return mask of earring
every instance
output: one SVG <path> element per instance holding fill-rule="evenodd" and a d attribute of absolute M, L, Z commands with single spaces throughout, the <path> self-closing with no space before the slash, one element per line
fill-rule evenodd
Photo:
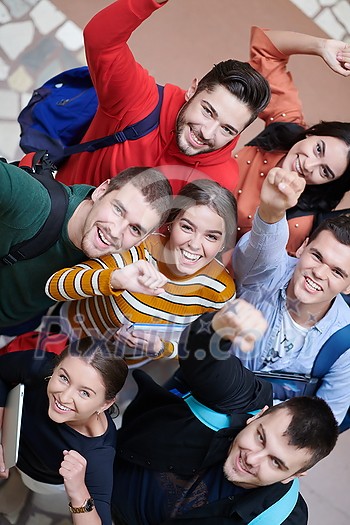
<path fill-rule="evenodd" d="M 168 225 L 167 228 L 168 232 L 171 232 L 171 225 Z"/>

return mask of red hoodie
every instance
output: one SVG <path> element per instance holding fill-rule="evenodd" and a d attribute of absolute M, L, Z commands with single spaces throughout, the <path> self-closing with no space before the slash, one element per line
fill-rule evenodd
<path fill-rule="evenodd" d="M 134 30 L 161 5 L 151 0 L 119 0 L 96 14 L 84 30 L 86 54 L 90 71 L 99 99 L 99 108 L 83 140 L 91 140 L 112 134 L 144 118 L 154 109 L 158 100 L 158 93 L 155 80 L 141 65 L 136 62 L 126 42 Z M 185 102 L 185 91 L 179 87 L 166 83 L 161 111 L 159 126 L 149 134 L 137 140 L 129 141 L 102 149 L 92 153 L 73 154 L 59 170 L 57 179 L 67 184 L 87 183 L 96 186 L 129 166 L 145 166 L 160 167 L 171 182 L 175 195 L 188 182 L 201 178 L 212 178 L 233 192 L 238 180 L 238 165 L 230 155 L 236 144 L 238 137 L 222 148 L 213 152 L 190 156 L 181 153 L 176 143 L 175 126 L 178 113 Z"/>

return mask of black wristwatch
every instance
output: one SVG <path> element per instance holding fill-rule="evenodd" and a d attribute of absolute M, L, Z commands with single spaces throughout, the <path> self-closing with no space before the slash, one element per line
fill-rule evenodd
<path fill-rule="evenodd" d="M 70 501 L 69 503 L 69 508 L 72 514 L 73 513 L 84 513 L 91 512 L 95 507 L 94 501 L 92 497 L 91 497 L 86 500 L 85 501 L 82 506 L 78 507 L 73 507 L 71 503 Z"/>

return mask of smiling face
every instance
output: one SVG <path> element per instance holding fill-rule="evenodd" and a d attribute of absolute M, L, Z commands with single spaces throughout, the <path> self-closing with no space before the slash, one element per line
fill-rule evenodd
<path fill-rule="evenodd" d="M 171 269 L 174 274 L 182 276 L 191 275 L 198 271 L 212 261 L 224 245 L 225 241 L 225 222 L 218 214 L 206 205 L 198 205 L 189 208 L 177 217 L 171 225 L 171 231 L 169 240 L 166 246 L 165 255 L 167 266 Z"/>
<path fill-rule="evenodd" d="M 97 370 L 83 359 L 78 357 L 66 356 L 55 369 L 49 381 L 47 388 L 47 392 L 49 400 L 49 407 L 48 414 L 51 419 L 57 423 L 65 423 L 74 428 L 86 427 L 89 423 L 91 419 L 96 420 L 96 412 L 102 412 L 108 408 L 115 400 L 105 401 L 105 394 L 106 390 L 101 375 Z"/>
<path fill-rule="evenodd" d="M 333 299 L 338 293 L 350 293 L 350 246 L 340 243 L 331 232 L 323 230 L 319 233 L 316 238 L 303 249 L 291 280 L 287 289 L 287 297 L 295 303 L 296 300 L 296 311 L 304 309 L 309 313 L 310 317 L 316 321 L 323 317 L 329 308 Z M 290 312 L 293 317 L 293 312 Z"/>
<path fill-rule="evenodd" d="M 134 245 L 138 244 L 153 230 L 158 226 L 160 218 L 158 212 L 150 206 L 138 188 L 129 183 L 119 189 L 105 193 L 107 186 L 105 183 L 96 189 L 92 197 L 94 201 L 83 226 L 83 231 L 81 247 L 85 254 L 91 258 L 130 249 Z"/>
<path fill-rule="evenodd" d="M 349 160 L 349 147 L 341 139 L 333 137 L 311 135 L 306 138 L 296 143 L 290 150 L 284 159 L 281 167 L 290 171 L 295 171 L 305 179 L 307 185 L 325 184 L 339 178 L 343 174 L 347 167 Z"/>
<path fill-rule="evenodd" d="M 248 107 L 221 85 L 217 85 L 214 90 L 210 92 L 206 90 L 196 93 L 196 83 L 194 83 L 187 93 L 187 98 L 188 102 L 181 108 L 177 120 L 176 129 L 177 143 L 181 152 L 189 156 L 210 152 L 221 148 L 230 142 L 244 129 L 252 114 Z"/>
<path fill-rule="evenodd" d="M 236 485 L 245 488 L 254 488 L 268 485 L 278 482 L 286 483 L 292 480 L 297 472 L 301 471 L 310 460 L 312 455 L 308 449 L 301 449 L 289 444 L 289 437 L 284 434 L 288 427 L 292 418 L 287 409 L 282 409 L 268 414 L 263 417 L 252 418 L 245 428 L 234 439 L 224 466 L 224 473 L 227 479 Z"/>

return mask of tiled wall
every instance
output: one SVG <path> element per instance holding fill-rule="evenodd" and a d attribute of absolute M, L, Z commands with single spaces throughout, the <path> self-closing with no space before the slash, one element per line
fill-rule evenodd
<path fill-rule="evenodd" d="M 58 72 L 69 68 L 76 67 L 84 63 L 82 30 L 49 0 L 3 0 L 0 4 L 0 134 L 0 155 L 4 156 L 9 160 L 13 160 L 22 155 L 18 147 L 19 129 L 16 119 L 21 108 L 27 103 L 33 89 Z"/>
<path fill-rule="evenodd" d="M 338 40 L 343 40 L 350 43 L 350 4 L 349 0 L 289 0 L 294 4 L 307 16 L 312 19 L 317 25 L 331 37 Z"/>
<path fill-rule="evenodd" d="M 289 0 L 298 8 L 327 34 L 332 38 L 350 43 L 350 0 Z M 341 117 L 342 120 L 349 120 L 348 113 L 349 104 L 344 109 L 344 116 Z M 346 207 L 348 206 L 350 195 L 345 197 Z"/>

